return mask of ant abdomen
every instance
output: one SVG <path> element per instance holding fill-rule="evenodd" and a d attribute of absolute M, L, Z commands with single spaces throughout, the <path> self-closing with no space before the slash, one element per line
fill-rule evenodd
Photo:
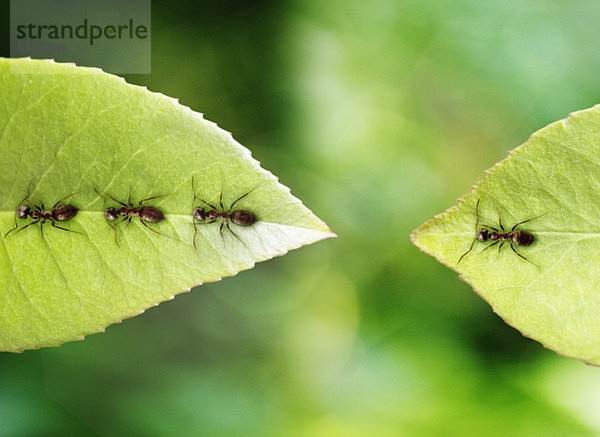
<path fill-rule="evenodd" d="M 159 223 L 165 219 L 163 212 L 159 209 L 155 207 L 151 206 L 144 206 L 139 209 L 139 217 L 143 220 L 150 223 Z"/>
<path fill-rule="evenodd" d="M 533 234 L 527 231 L 517 231 L 513 233 L 512 237 L 512 241 L 519 246 L 528 246 L 532 244 L 535 240 L 535 238 Z"/>
<path fill-rule="evenodd" d="M 239 226 L 246 227 L 251 226 L 257 222 L 257 218 L 255 214 L 249 211 L 245 210 L 237 210 L 230 214 L 230 220 L 234 223 Z"/>
<path fill-rule="evenodd" d="M 51 212 L 53 219 L 57 221 L 66 221 L 70 220 L 76 216 L 78 212 L 78 208 L 72 205 L 68 204 L 64 204 L 53 209 Z"/>

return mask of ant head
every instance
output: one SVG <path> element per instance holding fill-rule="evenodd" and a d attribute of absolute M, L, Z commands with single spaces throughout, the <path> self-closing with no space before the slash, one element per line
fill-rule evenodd
<path fill-rule="evenodd" d="M 105 211 L 104 213 L 106 220 L 110 221 L 114 221 L 118 218 L 118 214 L 116 208 L 112 207 L 108 207 Z"/>
<path fill-rule="evenodd" d="M 193 215 L 193 218 L 199 221 L 204 221 L 206 218 L 206 214 L 205 209 L 201 207 L 196 207 L 198 208 L 195 208 L 192 215 Z"/>
<path fill-rule="evenodd" d="M 30 211 L 30 209 L 28 206 L 24 205 L 19 205 L 16 210 L 16 214 L 18 218 L 23 219 L 27 218 L 28 215 Z"/>
<path fill-rule="evenodd" d="M 484 229 L 482 229 L 478 231 L 476 237 L 478 241 L 482 242 L 486 242 L 489 238 L 489 234 L 488 230 Z"/>

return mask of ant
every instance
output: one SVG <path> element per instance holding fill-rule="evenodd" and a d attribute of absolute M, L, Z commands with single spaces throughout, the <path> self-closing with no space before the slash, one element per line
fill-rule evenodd
<path fill-rule="evenodd" d="M 522 247 L 529 246 L 535 242 L 535 236 L 530 232 L 521 230 L 515 231 L 518 226 L 536 219 L 545 214 L 526 220 L 520 222 L 514 225 L 511 230 L 507 232 L 502 224 L 500 215 L 499 218 L 499 229 L 488 225 L 483 225 L 483 229 L 478 229 L 479 217 L 479 207 L 480 199 L 478 199 L 476 206 L 476 214 L 477 218 L 475 227 L 477 232 L 468 250 L 458 260 L 457 265 L 473 248 L 475 241 L 486 242 L 490 240 L 495 242 L 486 247 L 482 252 L 491 248 L 499 243 L 498 252 L 499 252 L 507 240 L 511 248 L 518 256 L 539 268 L 536 264 L 529 260 L 515 249 L 514 245 Z"/>
<path fill-rule="evenodd" d="M 193 243 L 195 249 L 196 246 L 197 225 L 211 224 L 221 219 L 220 234 L 223 239 L 223 227 L 225 226 L 239 241 L 243 242 L 237 234 L 230 227 L 230 222 L 242 227 L 250 227 L 259 220 L 255 214 L 247 210 L 236 210 L 232 212 L 234 205 L 253 191 L 256 187 L 253 188 L 235 200 L 226 211 L 222 202 L 223 192 L 221 191 L 219 202 L 220 210 L 215 206 L 200 198 L 196 194 L 194 183 L 194 179 L 192 176 L 192 188 L 194 196 L 193 202 L 197 199 L 213 209 L 206 211 L 204 207 L 196 207 L 193 211 L 194 238 Z"/>
<path fill-rule="evenodd" d="M 17 218 L 24 219 L 31 217 L 34 221 L 18 229 L 16 233 L 23 231 L 24 229 L 37 223 L 40 223 L 42 239 L 44 238 L 43 227 L 47 220 L 51 221 L 53 227 L 69 232 L 77 233 L 83 235 L 80 232 L 64 228 L 56 225 L 56 222 L 64 222 L 72 219 L 78 214 L 78 208 L 69 204 L 58 205 L 62 202 L 76 194 L 76 193 L 71 194 L 63 198 L 55 203 L 51 211 L 46 211 L 43 203 L 40 200 L 39 205 L 28 200 L 31 193 L 30 188 L 33 181 L 31 181 L 28 186 L 27 194 L 16 209 L 15 214 L 15 226 L 4 235 L 4 239 L 12 232 L 19 227 L 17 223 Z M 28 202 L 34 209 L 22 203 Z"/>
<path fill-rule="evenodd" d="M 143 202 L 167 196 L 165 195 L 155 196 L 141 200 L 136 208 L 131 201 L 132 189 L 131 186 L 127 204 L 120 201 L 109 195 L 108 197 L 122 206 L 121 208 L 109 207 L 105 209 L 104 214 L 106 220 L 113 229 L 115 233 L 115 241 L 118 247 L 120 247 L 117 238 L 117 226 L 127 220 L 126 228 L 130 224 L 133 217 L 136 216 L 140 218 L 140 222 L 151 231 L 160 235 L 167 236 L 146 225 L 146 222 L 151 223 L 158 223 L 166 219 L 163 213 L 159 208 L 152 206 L 142 206 Z M 105 206 L 107 199 L 94 188 L 95 192 L 104 199 Z M 124 218 L 114 225 L 109 223 L 116 220 L 120 217 Z"/>

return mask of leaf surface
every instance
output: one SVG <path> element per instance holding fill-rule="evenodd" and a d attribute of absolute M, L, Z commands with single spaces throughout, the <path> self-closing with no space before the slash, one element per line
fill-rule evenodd
<path fill-rule="evenodd" d="M 511 152 L 508 157 L 486 172 L 485 177 L 456 205 L 416 229 L 410 237 L 414 244 L 455 271 L 481 295 L 504 320 L 522 332 L 560 354 L 576 358 L 600 366 L 600 105 L 572 114 L 566 119 L 551 124 L 532 135 L 526 143 Z M 512 249 L 509 241 L 499 240 L 498 244 L 487 249 L 494 241 L 476 241 L 477 203 L 479 201 L 479 222 L 477 228 L 493 232 L 490 226 L 502 231 L 500 221 L 508 234 L 517 223 L 534 218 L 514 229 L 530 232 L 537 239 L 529 246 L 512 245 L 526 260 L 519 257 Z M 473 242 L 473 249 L 458 262 Z"/>
<path fill-rule="evenodd" d="M 4 234 L 15 226 L 15 210 L 32 184 L 30 201 L 51 210 L 56 201 L 74 193 L 66 202 L 80 209 L 74 220 L 55 223 L 74 232 L 53 228 L 50 219 L 43 226 L 44 239 L 38 223 L 0 239 L 0 350 L 13 351 L 61 344 L 104 329 L 107 325 L 138 314 L 148 308 L 204 282 L 216 280 L 253 267 L 256 262 L 268 259 L 303 245 L 334 236 L 330 229 L 252 158 L 249 151 L 233 140 L 232 136 L 176 100 L 126 83 L 123 79 L 91 68 L 27 59 L 0 59 L 0 231 Z M 219 223 L 192 226 L 192 210 L 203 203 L 193 202 L 192 177 L 195 183 L 197 196 L 218 207 L 221 192 L 225 208 L 250 190 L 233 208 L 253 211 L 259 221 L 249 228 L 230 224 L 238 239 L 226 227 L 221 237 Z M 93 189 L 127 204 L 131 189 L 133 206 L 148 197 L 163 196 L 143 203 L 161 209 L 167 220 L 144 227 L 138 217 L 117 226 L 118 247 L 114 232 L 104 217 L 105 202 Z M 109 198 L 106 206 L 122 207 Z M 20 228 L 34 220 L 18 220 Z M 192 246 L 196 230 L 196 248 Z"/>

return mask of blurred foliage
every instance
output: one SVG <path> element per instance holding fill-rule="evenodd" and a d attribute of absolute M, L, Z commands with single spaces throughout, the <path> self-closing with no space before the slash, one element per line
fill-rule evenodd
<path fill-rule="evenodd" d="M 425 2 L 415 0 L 246 2 L 229 0 L 221 2 L 196 1 L 152 2 L 152 75 L 125 78 L 176 98 L 229 131 L 338 234 L 339 238 L 299 250 L 216 284 L 207 284 L 96 336 L 58 348 L 0 355 L 0 432 L 5 435 L 66 434 L 102 435 L 353 436 L 365 435 L 388 436 L 585 436 L 598 434 L 598 370 L 556 355 L 507 326 L 455 274 L 419 252 L 408 241 L 410 231 L 470 189 L 486 169 L 544 125 L 599 102 L 597 37 L 600 4 L 592 2 L 436 0 Z"/>

